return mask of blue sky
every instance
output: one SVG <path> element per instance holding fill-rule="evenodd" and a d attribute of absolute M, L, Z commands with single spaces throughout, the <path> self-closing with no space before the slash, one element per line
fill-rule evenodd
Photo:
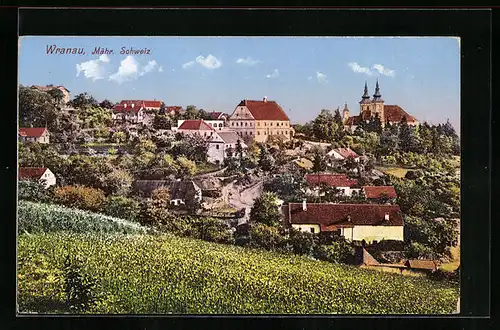
<path fill-rule="evenodd" d="M 458 132 L 460 119 L 460 48 L 458 38 L 370 38 L 224 37 L 24 37 L 20 39 L 19 72 L 19 83 L 25 85 L 63 85 L 70 90 L 72 97 L 85 91 L 100 101 L 106 98 L 114 102 L 124 99 L 161 99 L 168 105 L 195 105 L 206 110 L 232 112 L 241 99 L 262 99 L 265 95 L 270 100 L 275 100 L 285 109 L 294 124 L 312 120 L 322 109 L 335 109 L 347 102 L 352 114 L 359 114 L 359 102 L 366 79 L 371 95 L 378 77 L 383 98 L 387 104 L 397 104 L 421 121 L 427 120 L 432 123 L 445 122 L 448 117 Z M 47 54 L 47 48 L 50 44 L 63 48 L 71 47 L 84 49 L 85 54 Z M 121 48 L 150 49 L 149 54 L 128 55 L 119 53 Z M 96 47 L 112 49 L 114 53 L 106 56 L 91 55 Z"/>

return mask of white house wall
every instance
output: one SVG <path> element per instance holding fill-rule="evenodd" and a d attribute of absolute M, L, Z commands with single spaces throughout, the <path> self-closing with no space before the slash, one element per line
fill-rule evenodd
<path fill-rule="evenodd" d="M 389 240 L 393 240 L 404 241 L 403 226 L 355 226 L 352 230 L 351 239 L 356 241 L 360 241 L 364 240 L 369 243 L 373 241 Z M 344 237 L 349 238 L 348 235 Z"/>
<path fill-rule="evenodd" d="M 320 226 L 315 224 L 292 224 L 292 227 L 295 229 L 305 232 L 311 232 L 311 228 L 314 229 L 314 233 L 319 233 L 320 231 Z"/>

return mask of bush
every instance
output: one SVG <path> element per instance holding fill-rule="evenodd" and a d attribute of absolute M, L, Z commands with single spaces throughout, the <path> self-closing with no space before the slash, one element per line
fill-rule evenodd
<path fill-rule="evenodd" d="M 170 192 L 168 188 L 164 187 L 153 190 L 151 193 L 151 199 L 156 200 L 161 200 L 169 202 L 170 200 Z"/>
<path fill-rule="evenodd" d="M 291 229 L 287 243 L 291 245 L 292 250 L 295 254 L 306 255 L 311 255 L 315 247 L 316 243 L 316 235 L 308 232 L 304 232 L 293 229 Z"/>
<path fill-rule="evenodd" d="M 460 276 L 459 269 L 456 270 L 451 272 L 447 271 L 444 271 L 440 269 L 438 269 L 434 272 L 429 274 L 429 278 L 439 281 L 446 281 L 450 282 L 459 283 L 460 279 Z"/>
<path fill-rule="evenodd" d="M 420 259 L 418 258 L 427 259 L 434 259 L 435 255 L 435 254 L 432 248 L 423 244 L 417 242 L 413 242 L 409 244 L 405 250 L 405 253 L 408 258 L 415 259 Z"/>
<path fill-rule="evenodd" d="M 145 233 L 147 229 L 134 223 L 104 215 L 76 209 L 71 209 L 66 207 L 55 205 L 36 203 L 25 201 L 20 201 L 18 206 L 18 231 L 32 233 L 45 233 L 57 231 L 84 232 L 124 233 Z"/>
<path fill-rule="evenodd" d="M 251 225 L 250 230 L 250 239 L 249 244 L 251 247 L 267 249 L 268 251 L 280 249 L 278 248 L 282 246 L 283 239 L 277 228 L 260 223 L 256 223 Z"/>
<path fill-rule="evenodd" d="M 97 297 L 95 292 L 95 288 L 97 283 L 96 279 L 91 276 L 86 272 L 84 270 L 82 259 L 78 256 L 73 258 L 68 255 L 65 260 L 64 265 L 63 272 L 65 288 L 66 302 L 71 311 L 79 313 L 88 311 L 97 301 Z"/>
<path fill-rule="evenodd" d="M 340 239 L 335 241 L 330 245 L 317 245 L 314 249 L 314 257 L 318 259 L 335 263 L 353 263 L 355 254 L 355 250 L 353 246 L 344 239 Z"/>
<path fill-rule="evenodd" d="M 169 202 L 162 200 L 153 200 L 151 201 L 147 201 L 142 203 L 138 216 L 139 222 L 143 225 L 154 226 L 152 227 L 158 226 L 170 218 L 169 209 Z"/>
<path fill-rule="evenodd" d="M 133 199 L 122 196 L 108 196 L 103 207 L 103 212 L 108 215 L 116 217 L 133 221 L 136 221 L 140 210 L 139 202 Z"/>
<path fill-rule="evenodd" d="M 19 181 L 18 186 L 18 198 L 21 200 L 26 200 L 36 202 L 47 202 L 51 199 L 51 195 L 49 190 L 45 189 L 44 185 L 37 181 Z"/>
<path fill-rule="evenodd" d="M 195 228 L 196 235 L 195 237 L 206 241 L 218 243 L 229 244 L 234 242 L 233 237 L 231 232 L 226 224 L 222 220 L 214 218 L 197 218 L 192 226 Z"/>
<path fill-rule="evenodd" d="M 66 186 L 60 187 L 55 189 L 54 196 L 54 200 L 56 203 L 71 207 L 79 208 L 84 210 L 97 211 L 101 210 L 103 205 L 105 201 L 105 196 L 103 191 L 99 189 L 87 187 L 79 185 L 73 186 Z"/>

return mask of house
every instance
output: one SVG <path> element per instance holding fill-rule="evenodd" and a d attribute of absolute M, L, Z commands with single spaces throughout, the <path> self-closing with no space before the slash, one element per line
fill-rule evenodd
<path fill-rule="evenodd" d="M 228 118 L 228 115 L 222 112 L 210 112 L 209 114 L 211 118 L 211 120 L 221 120 L 225 122 Z"/>
<path fill-rule="evenodd" d="M 203 122 L 207 124 L 216 130 L 222 130 L 226 129 L 225 122 L 224 120 L 203 120 Z M 177 129 L 181 128 L 180 127 L 186 120 L 178 120 Z"/>
<path fill-rule="evenodd" d="M 154 117 L 152 111 L 159 111 L 163 102 L 154 100 L 153 101 L 143 100 L 122 100 L 120 103 L 114 106 L 112 118 L 114 122 L 127 122 L 135 124 L 145 124 L 147 125 L 151 123 Z"/>
<path fill-rule="evenodd" d="M 349 179 L 346 174 L 328 173 L 319 173 L 317 174 L 306 174 L 305 178 L 307 183 L 311 186 L 320 186 L 321 184 L 325 184 L 329 187 L 338 188 L 345 196 L 352 196 L 352 193 L 359 193 L 361 188 L 354 188 L 359 182 L 355 179 Z M 308 192 L 311 193 L 311 191 Z"/>
<path fill-rule="evenodd" d="M 268 101 L 265 96 L 262 101 L 248 100 L 243 100 L 238 104 L 228 120 L 228 127 L 237 132 L 238 135 L 247 141 L 254 140 L 258 142 L 266 142 L 269 136 L 283 136 L 286 140 L 291 139 L 294 134 L 294 130 L 286 113 L 276 101 Z"/>
<path fill-rule="evenodd" d="M 394 240 L 403 241 L 403 217 L 399 205 L 367 204 L 340 204 L 318 203 L 304 203 L 290 203 L 286 206 L 282 208 L 284 215 L 289 226 L 298 230 L 316 233 L 333 233 L 343 237 L 351 241 L 364 241 L 367 243 L 377 242 L 383 240 Z"/>
<path fill-rule="evenodd" d="M 438 267 L 435 261 L 431 260 L 415 259 L 408 259 L 405 263 L 406 266 L 414 272 L 431 273 L 435 272 L 438 268 Z"/>
<path fill-rule="evenodd" d="M 18 170 L 18 178 L 21 182 L 21 180 L 27 180 L 38 181 L 44 184 L 46 189 L 47 188 L 56 184 L 56 178 L 54 174 L 51 170 L 47 168 L 31 167 L 20 167 Z"/>
<path fill-rule="evenodd" d="M 19 128 L 19 137 L 20 141 L 33 142 L 41 143 L 46 144 L 50 143 L 50 136 L 49 131 L 45 128 L 41 127 L 43 128 Z"/>
<path fill-rule="evenodd" d="M 201 136 L 207 138 L 213 136 L 215 132 L 214 128 L 203 120 L 183 120 L 176 130 L 179 133 L 187 135 L 196 135 Z"/>
<path fill-rule="evenodd" d="M 355 152 L 349 148 L 335 148 L 331 150 L 326 154 L 333 160 L 345 160 L 349 158 L 353 159 L 357 162 L 359 162 L 360 158 L 360 156 Z"/>
<path fill-rule="evenodd" d="M 63 95 L 63 97 L 61 101 L 62 105 L 66 105 L 70 100 L 70 91 L 66 88 L 63 86 L 58 86 L 50 85 L 44 86 L 35 85 L 31 86 L 32 89 L 36 89 L 42 92 L 48 92 L 54 89 L 57 89 L 61 91 Z"/>
<path fill-rule="evenodd" d="M 370 99 L 366 82 L 365 81 L 364 93 L 360 102 L 360 114 L 356 116 L 349 116 L 349 110 L 346 103 L 343 113 L 344 129 L 354 132 L 354 131 L 361 121 L 368 121 L 376 116 L 380 119 L 383 128 L 387 123 L 394 124 L 400 123 L 404 116 L 406 118 L 408 125 L 415 126 L 419 124 L 416 118 L 409 114 L 402 108 L 398 105 L 386 105 L 381 96 L 378 80 L 377 81 L 375 91 L 372 99 Z"/>
<path fill-rule="evenodd" d="M 173 116 L 182 113 L 182 109 L 183 110 L 181 106 L 166 106 L 165 108 L 165 112 L 164 114 L 171 116 Z"/>
<path fill-rule="evenodd" d="M 229 153 L 234 157 L 236 156 L 236 148 L 239 140 L 243 150 L 247 149 L 247 146 L 243 140 L 238 136 L 236 132 L 232 131 L 218 131 L 212 135 L 208 138 L 209 144 L 208 143 L 207 160 L 210 162 L 218 164 L 222 164 L 225 158 L 227 158 Z"/>
<path fill-rule="evenodd" d="M 367 200 L 378 202 L 390 202 L 390 201 L 394 202 L 397 197 L 396 191 L 393 186 L 363 186 L 362 191 L 365 196 Z"/>
<path fill-rule="evenodd" d="M 170 203 L 172 205 L 178 206 L 179 205 L 183 205 L 190 201 L 195 200 L 201 201 L 202 197 L 202 192 L 201 188 L 192 181 L 175 181 L 171 186 L 170 190 L 171 194 Z"/>

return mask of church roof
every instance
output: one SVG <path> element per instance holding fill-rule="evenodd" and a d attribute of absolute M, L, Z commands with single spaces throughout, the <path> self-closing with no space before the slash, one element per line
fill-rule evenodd
<path fill-rule="evenodd" d="M 417 122 L 416 118 L 412 116 L 405 111 L 398 105 L 384 105 L 384 111 L 385 121 L 388 122 L 400 122 L 404 116 L 405 118 L 406 116 L 407 122 Z"/>

